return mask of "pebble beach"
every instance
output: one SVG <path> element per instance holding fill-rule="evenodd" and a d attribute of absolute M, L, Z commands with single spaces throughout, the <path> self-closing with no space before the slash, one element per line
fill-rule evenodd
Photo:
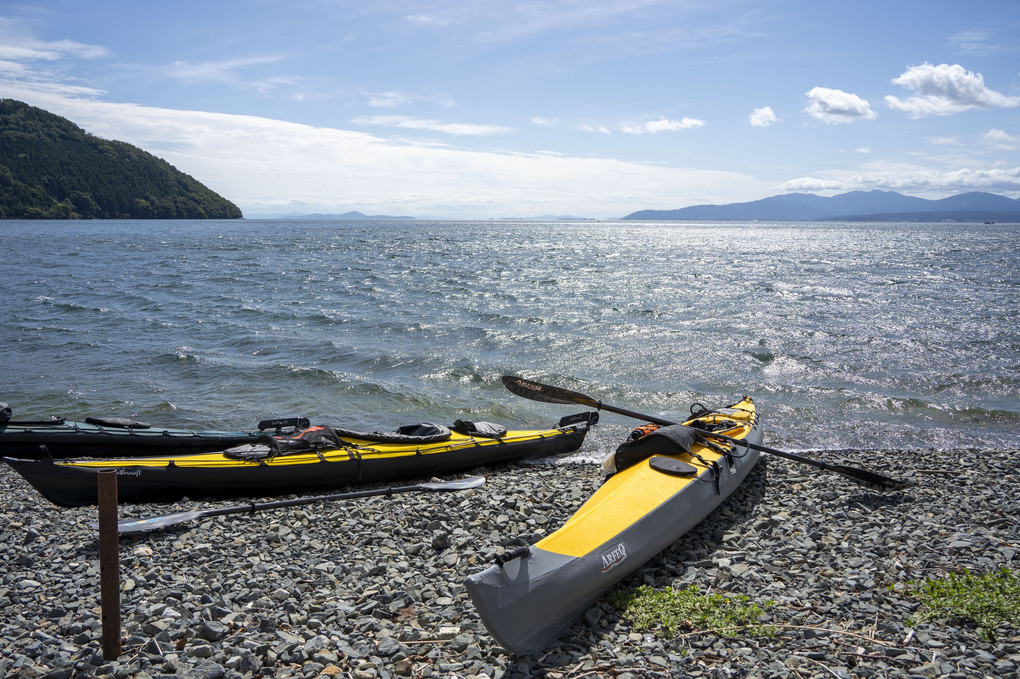
<path fill-rule="evenodd" d="M 620 588 L 697 586 L 702 591 L 772 602 L 764 620 L 776 630 L 773 636 L 691 629 L 669 636 L 635 628 L 604 597 L 550 648 L 526 658 L 507 653 L 490 637 L 475 612 L 461 582 L 509 547 L 536 541 L 559 526 L 603 481 L 596 464 L 520 464 L 472 471 L 486 476 L 486 485 L 462 492 L 421 492 L 315 504 L 197 520 L 154 532 L 119 538 L 123 653 L 116 659 L 102 657 L 97 509 L 53 507 L 7 466 L 0 466 L 3 566 L 0 584 L 0 677 L 179 677 L 245 679 L 260 677 L 551 677 L 778 677 L 1020 677 L 1020 630 L 1001 625 L 989 641 L 965 620 L 912 621 L 920 605 L 903 590 L 910 583 L 967 569 L 976 573 L 1020 566 L 1020 479 L 1017 450 L 859 450 L 806 453 L 828 462 L 861 467 L 914 482 L 906 491 L 880 492 L 794 462 L 765 456 L 738 491 L 700 525 L 618 584 Z M 121 506 L 121 520 L 233 504 L 193 500 L 173 504 Z"/>

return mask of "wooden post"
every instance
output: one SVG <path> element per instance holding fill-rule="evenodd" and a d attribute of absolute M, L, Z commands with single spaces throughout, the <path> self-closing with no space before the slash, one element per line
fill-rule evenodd
<path fill-rule="evenodd" d="M 116 660 L 121 654 L 121 621 L 119 555 L 117 480 L 117 471 L 113 469 L 105 469 L 98 472 L 98 511 L 101 597 L 102 639 L 103 659 L 108 660 Z"/>

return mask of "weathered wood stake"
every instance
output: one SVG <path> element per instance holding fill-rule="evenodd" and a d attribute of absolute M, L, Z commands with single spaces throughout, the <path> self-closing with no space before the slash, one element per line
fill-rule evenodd
<path fill-rule="evenodd" d="M 108 660 L 116 660 L 121 654 L 121 620 L 117 483 L 117 472 L 111 468 L 98 471 L 98 510 L 101 600 L 102 636 L 103 659 Z"/>

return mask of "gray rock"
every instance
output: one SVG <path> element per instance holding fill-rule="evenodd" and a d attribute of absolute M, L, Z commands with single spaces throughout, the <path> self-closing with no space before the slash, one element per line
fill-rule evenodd
<path fill-rule="evenodd" d="M 124 653 L 118 661 L 102 658 L 93 508 L 66 509 L 44 506 L 10 469 L 0 465 L 5 521 L 0 523 L 0 548 L 8 568 L 0 571 L 0 676 L 210 677 L 221 678 L 352 676 L 476 676 L 522 678 L 557 675 L 658 677 L 819 676 L 1011 676 L 1020 661 L 1020 636 L 1004 626 L 990 643 L 959 622 L 935 620 L 906 627 L 905 621 L 919 612 L 919 603 L 907 595 L 906 584 L 968 568 L 977 573 L 1001 566 L 1016 568 L 1020 541 L 1020 483 L 1013 465 L 1018 451 L 920 451 L 825 451 L 819 458 L 914 479 L 918 485 L 901 493 L 877 493 L 836 475 L 810 472 L 791 462 L 765 458 L 738 491 L 711 516 L 623 581 L 621 589 L 646 584 L 659 589 L 693 585 L 703 592 L 745 595 L 756 602 L 774 601 L 765 618 L 778 629 L 772 638 L 683 630 L 670 637 L 639 629 L 604 599 L 590 607 L 553 647 L 526 659 L 507 653 L 490 637 L 467 598 L 462 578 L 488 564 L 496 553 L 537 540 L 562 523 L 602 481 L 597 466 L 535 464 L 493 468 L 483 490 L 453 494 L 409 494 L 281 509 L 264 515 L 224 517 L 122 541 L 121 573 L 137 585 L 122 595 Z M 951 488 L 945 475 L 918 473 L 922 469 L 953 469 Z M 196 504 L 183 501 L 166 512 L 192 509 Z M 26 515 L 47 531 L 24 528 Z"/>

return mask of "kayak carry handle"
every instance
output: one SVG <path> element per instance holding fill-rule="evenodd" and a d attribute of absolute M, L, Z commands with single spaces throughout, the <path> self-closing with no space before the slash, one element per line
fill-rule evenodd
<path fill-rule="evenodd" d="M 494 562 L 501 567 L 512 560 L 530 555 L 530 546 L 527 545 L 523 546 L 519 546 L 513 549 L 498 555 L 494 558 Z"/>
<path fill-rule="evenodd" d="M 561 418 L 557 426 L 559 428 L 563 428 L 576 425 L 583 424 L 588 427 L 593 426 L 599 422 L 599 416 L 598 412 L 585 412 L 572 415 L 568 415 Z"/>
<path fill-rule="evenodd" d="M 302 430 L 310 427 L 310 419 L 302 417 L 294 417 L 290 418 L 280 418 L 263 420 L 258 423 L 258 430 L 263 431 L 269 429 L 274 429 L 278 431 L 286 427 L 294 427 L 295 429 Z"/>

